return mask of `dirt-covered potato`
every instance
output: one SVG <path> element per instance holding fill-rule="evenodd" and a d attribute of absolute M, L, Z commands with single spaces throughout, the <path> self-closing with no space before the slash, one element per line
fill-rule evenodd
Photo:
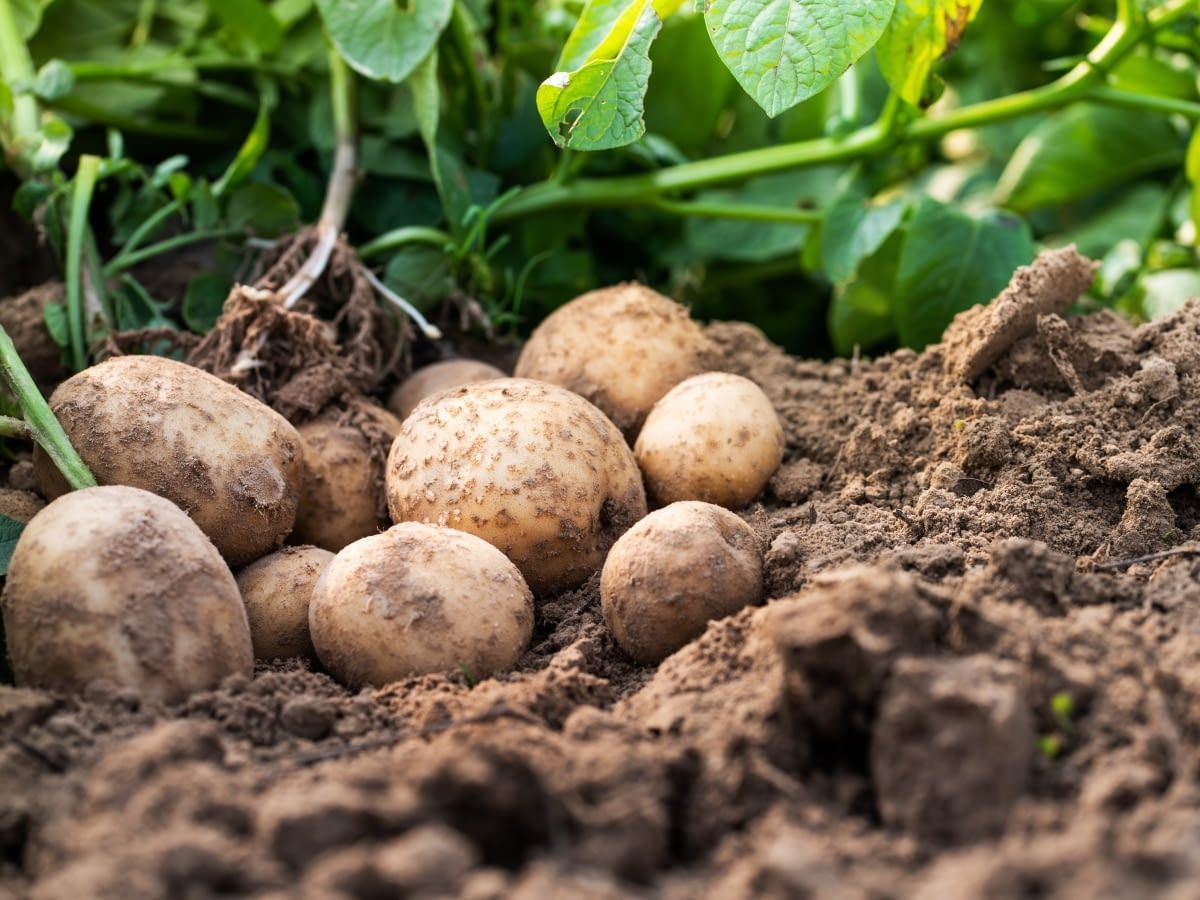
<path fill-rule="evenodd" d="M 506 377 L 506 373 L 494 366 L 480 361 L 465 359 L 454 359 L 434 363 L 417 370 L 391 393 L 387 405 L 390 411 L 402 420 L 408 417 L 423 399 L 441 391 L 473 383 Z"/>
<path fill-rule="evenodd" d="M 404 423 L 389 455 L 387 477 L 388 502 L 394 520 L 441 524 L 477 535 L 503 551 L 518 567 L 535 594 L 542 595 L 576 586 L 599 568 L 611 543 L 646 513 L 645 494 L 634 458 L 617 427 L 583 398 L 560 387 L 523 379 L 502 379 L 443 392 L 422 403 Z"/>
<path fill-rule="evenodd" d="M 763 596 L 762 546 L 755 532 L 735 514 L 721 507 L 703 502 L 677 502 L 651 513 L 622 536 L 612 548 L 603 568 L 600 584 L 603 616 L 620 646 L 640 662 L 656 663 L 703 633 L 708 621 L 730 615 L 749 604 L 757 603 Z"/>
<path fill-rule="evenodd" d="M 641 284 L 626 283 L 586 293 L 555 311 L 534 331 L 518 359 L 515 375 L 556 384 L 578 393 L 597 406 L 632 439 L 654 404 L 679 382 L 708 368 L 715 350 L 685 307 Z"/>
<path fill-rule="evenodd" d="M 308 623 L 308 609 L 313 590 L 325 567 L 334 557 L 334 553 L 312 546 L 283 548 L 256 561 L 238 573 L 236 580 L 246 609 L 255 657 L 263 660 L 297 657 L 315 659 Z"/>
<path fill-rule="evenodd" d="M 49 504 L 23 530 L 12 557 L 2 601 L 9 662 L 18 684 L 64 692 L 78 692 L 99 679 L 133 690 L 150 702 L 175 702 L 193 692 L 213 688 L 228 675 L 251 675 L 253 660 L 247 617 L 232 573 L 209 539 L 176 505 L 150 492 L 126 486 L 104 486 L 71 492 Z"/>
<path fill-rule="evenodd" d="M 49 401 L 75 448 L 101 484 L 120 484 L 147 489 L 172 501 L 190 515 L 231 565 L 250 562 L 278 547 L 293 528 L 303 475 L 301 440 L 295 429 L 279 414 L 233 386 L 194 367 L 156 356 L 127 356 L 108 360 L 74 375 L 55 390 Z M 52 500 L 68 488 L 49 457 L 35 452 L 38 481 L 43 494 Z"/>
<path fill-rule="evenodd" d="M 33 492 L 8 488 L 0 488 L 0 514 L 15 521 L 25 523 L 31 520 L 35 514 L 45 507 L 45 502 Z"/>
<path fill-rule="evenodd" d="M 685 500 L 701 500 L 733 509 L 743 508 L 759 495 L 781 463 L 784 449 L 783 428 L 770 401 L 758 386 L 744 377 L 726 373 L 707 373 L 684 380 L 654 406 L 633 448 L 650 494 L 662 504 Z"/>
<path fill-rule="evenodd" d="M 384 471 L 388 450 L 401 425 L 394 415 L 374 404 L 358 403 L 350 409 L 329 414 L 299 426 L 298 431 L 303 441 L 306 473 L 293 536 L 295 540 L 336 552 L 355 540 L 377 533 L 389 525 L 384 486 Z"/>
<path fill-rule="evenodd" d="M 528 644 L 533 631 L 533 597 L 516 567 L 491 545 L 472 535 L 448 528 L 409 522 L 349 545 L 328 564 L 313 593 L 309 609 L 310 632 L 319 660 L 341 681 L 350 686 L 381 685 L 417 674 L 462 669 L 478 679 L 512 667 Z"/>

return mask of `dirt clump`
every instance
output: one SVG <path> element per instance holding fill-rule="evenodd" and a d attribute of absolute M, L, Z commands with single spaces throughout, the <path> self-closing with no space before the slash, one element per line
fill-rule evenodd
<path fill-rule="evenodd" d="M 36 896 L 435 897 L 996 897 L 1193 896 L 1200 873 L 1200 482 L 1195 423 L 1200 420 L 1200 300 L 1140 328 L 1110 315 L 1067 316 L 1093 271 L 1074 251 L 1058 251 L 1018 274 L 1000 304 L 963 313 L 940 345 L 869 360 L 804 361 L 789 358 L 749 325 L 719 322 L 706 329 L 728 369 L 758 383 L 783 420 L 787 455 L 763 498 L 740 515 L 765 542 L 767 601 L 720 620 L 657 666 L 638 665 L 619 650 L 602 621 L 597 578 L 538 602 L 533 643 L 512 672 L 476 683 L 459 672 L 424 676 L 354 693 L 296 662 L 272 665 L 166 708 L 99 685 L 80 698 L 0 689 L 0 892 Z"/>

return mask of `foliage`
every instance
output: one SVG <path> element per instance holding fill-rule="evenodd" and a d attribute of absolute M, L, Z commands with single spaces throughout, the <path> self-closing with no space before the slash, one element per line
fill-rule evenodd
<path fill-rule="evenodd" d="M 526 328 L 552 307 L 597 284 L 637 276 L 690 302 L 701 315 L 753 319 L 796 352 L 849 352 L 934 341 L 955 312 L 990 298 L 1039 247 L 1074 241 L 1104 262 L 1091 300 L 1137 315 L 1164 315 L 1200 288 L 1195 242 L 1200 141 L 1190 139 L 1200 118 L 1198 0 L 846 0 L 569 0 L 0 0 L 0 133 L 8 168 L 0 187 L 23 215 L 40 222 L 69 279 L 67 304 L 48 313 L 51 327 L 77 368 L 107 331 L 155 327 L 208 330 L 231 283 L 247 277 L 264 244 L 317 217 L 339 134 L 356 131 L 358 188 L 345 225 L 351 240 L 391 289 L 426 311 L 475 300 L 497 326 Z M 329 43 L 357 73 L 353 103 L 330 79 Z M 188 277 L 162 278 L 161 268 L 182 253 L 200 254 Z M 349 106 L 355 122 L 335 124 L 335 111 Z"/>

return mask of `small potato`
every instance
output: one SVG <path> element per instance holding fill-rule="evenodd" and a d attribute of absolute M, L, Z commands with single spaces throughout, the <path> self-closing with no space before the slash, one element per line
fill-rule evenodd
<path fill-rule="evenodd" d="M 413 675 L 464 668 L 478 679 L 512 667 L 528 645 L 533 629 L 533 597 L 516 567 L 495 548 L 475 536 L 448 528 L 409 522 L 349 545 L 328 564 L 314 591 L 309 609 L 310 632 L 318 657 L 328 670 L 347 686 L 382 685 Z"/>
<path fill-rule="evenodd" d="M 388 409 L 402 420 L 408 417 L 423 399 L 441 391 L 478 382 L 507 377 L 505 372 L 487 363 L 468 359 L 452 359 L 431 364 L 416 371 L 392 392 L 387 403 Z"/>
<path fill-rule="evenodd" d="M 360 403 L 347 412 L 324 416 L 299 426 L 298 431 L 303 441 L 306 470 L 302 495 L 297 514 L 293 539 L 336 552 L 355 540 L 377 533 L 389 524 L 384 489 L 384 472 L 387 453 L 401 424 L 390 412 L 372 404 Z"/>
<path fill-rule="evenodd" d="M 602 612 L 619 645 L 636 660 L 655 664 L 703 633 L 709 621 L 735 613 L 744 606 L 760 602 L 763 593 L 762 550 L 758 537 L 746 523 L 724 508 L 707 503 L 690 501 L 674 503 L 650 514 L 619 539 L 606 559 L 601 578 Z"/>
<path fill-rule="evenodd" d="M 784 449 L 784 431 L 770 401 L 758 386 L 744 377 L 726 373 L 707 373 L 684 380 L 655 405 L 633 448 L 650 494 L 662 505 L 682 500 L 700 500 L 740 510 L 760 494 L 781 463 Z"/>
<path fill-rule="evenodd" d="M 523 379 L 504 379 L 457 388 L 429 398 L 405 421 L 389 455 L 387 479 L 388 502 L 394 520 L 436 523 L 474 534 L 497 547 L 515 563 L 536 595 L 543 595 L 576 586 L 598 569 L 611 543 L 646 513 L 645 494 L 634 458 L 618 429 L 596 408 L 577 395 L 556 386 Z"/>
<path fill-rule="evenodd" d="M 0 514 L 15 521 L 25 523 L 29 522 L 37 512 L 44 508 L 46 504 L 42 499 L 32 492 L 7 488 L 0 488 Z"/>
<path fill-rule="evenodd" d="M 515 376 L 553 383 L 574 391 L 598 406 L 632 441 L 655 402 L 681 381 L 706 369 L 714 350 L 698 324 L 692 320 L 686 308 L 641 284 L 626 283 L 585 293 L 552 313 L 531 335 L 518 360 Z"/>
<path fill-rule="evenodd" d="M 210 540 L 175 504 L 154 494 L 133 487 L 106 486 L 74 491 L 56 500 L 35 516 L 20 536 L 12 557 L 2 601 L 9 661 L 18 684 L 55 691 L 80 692 L 92 681 L 103 680 L 131 689 L 150 702 L 176 702 L 194 692 L 214 688 L 228 675 L 251 675 L 253 660 L 247 617 L 233 576 Z"/>
<path fill-rule="evenodd" d="M 236 580 L 246 609 L 255 657 L 264 660 L 297 657 L 316 659 L 309 632 L 308 617 L 309 603 L 315 586 L 326 565 L 335 557 L 333 553 L 313 546 L 287 547 L 258 560 L 238 573 Z"/>
<path fill-rule="evenodd" d="M 72 376 L 55 390 L 49 402 L 77 451 L 101 484 L 119 484 L 147 489 L 173 502 L 190 515 L 231 565 L 247 563 L 278 547 L 293 528 L 303 475 L 301 440 L 295 429 L 279 414 L 233 386 L 201 370 L 169 359 L 149 355 L 112 358 Z M 35 450 L 35 465 L 42 494 L 51 499 L 66 493 L 67 485 L 49 457 Z"/>

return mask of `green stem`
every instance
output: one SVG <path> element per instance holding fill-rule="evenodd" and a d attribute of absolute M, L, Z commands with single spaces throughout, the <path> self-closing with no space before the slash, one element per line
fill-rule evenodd
<path fill-rule="evenodd" d="M 288 76 L 296 74 L 294 68 L 269 62 L 217 57 L 190 58 L 174 56 L 133 63 L 116 64 L 101 62 L 78 62 L 69 64 L 76 81 L 139 79 L 170 71 L 248 71 L 265 74 Z"/>
<path fill-rule="evenodd" d="M 35 74 L 33 64 L 25 43 L 18 30 L 12 0 L 0 0 L 0 79 L 10 87 L 18 83 L 31 81 Z M 18 146 L 38 133 L 38 114 L 36 98 L 25 90 L 19 92 L 14 89 L 12 100 L 12 143 Z"/>
<path fill-rule="evenodd" d="M 121 250 L 122 254 L 133 252 L 141 245 L 142 241 L 150 235 L 168 218 L 180 210 L 183 204 L 183 200 L 175 199 L 145 219 L 131 235 L 125 243 Z"/>
<path fill-rule="evenodd" d="M 32 440 L 32 432 L 27 423 L 22 419 L 9 416 L 0 415 L 0 437 L 28 440 Z"/>
<path fill-rule="evenodd" d="M 80 157 L 71 198 L 68 225 L 65 274 L 68 321 L 72 359 L 76 372 L 86 368 L 88 359 L 86 346 L 87 322 L 84 299 L 83 267 L 84 243 L 88 227 L 88 215 L 101 161 L 99 157 L 86 154 Z"/>
<path fill-rule="evenodd" d="M 49 107 L 67 115 L 85 119 L 89 124 L 110 126 L 126 133 L 209 143 L 228 143 L 232 137 L 228 132 L 181 123 L 167 122 L 135 116 L 128 116 L 69 95 L 47 103 Z"/>
<path fill-rule="evenodd" d="M 653 209 L 674 215 L 794 224 L 813 224 L 821 221 L 824 213 L 819 210 L 759 205 L 690 201 L 676 201 L 659 199 L 650 204 Z"/>
<path fill-rule="evenodd" d="M 228 228 L 205 230 L 180 234 L 131 252 L 123 252 L 109 262 L 104 269 L 105 278 L 111 278 L 155 256 L 196 243 L 219 240 L 244 235 L 244 229 L 229 227 Z"/>
<path fill-rule="evenodd" d="M 1101 86 L 1097 86 L 1089 90 L 1087 99 L 1108 105 L 1121 106 L 1151 112 L 1156 112 L 1171 115 L 1180 115 L 1193 120 L 1200 120 L 1200 103 L 1170 97 L 1150 95 Z"/>
<path fill-rule="evenodd" d="M 363 260 L 408 244 L 416 243 L 444 247 L 454 242 L 451 236 L 444 231 L 434 228 L 422 226 L 405 226 L 382 234 L 358 249 L 358 254 Z"/>
<path fill-rule="evenodd" d="M 96 480 L 71 444 L 68 437 L 23 364 L 9 335 L 0 326 L 0 373 L 19 404 L 26 423 L 35 440 L 50 457 L 73 489 L 96 486 Z"/>

